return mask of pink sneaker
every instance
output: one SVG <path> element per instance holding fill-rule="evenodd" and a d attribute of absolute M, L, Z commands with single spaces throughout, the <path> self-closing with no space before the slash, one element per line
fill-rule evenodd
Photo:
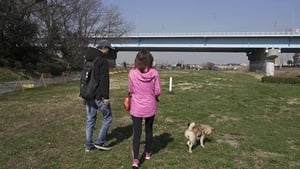
<path fill-rule="evenodd" d="M 132 168 L 138 169 L 139 165 L 139 160 L 138 159 L 134 159 L 132 164 Z"/>
<path fill-rule="evenodd" d="M 152 155 L 152 153 L 148 153 L 146 152 L 145 158 L 146 160 L 150 160 Z"/>

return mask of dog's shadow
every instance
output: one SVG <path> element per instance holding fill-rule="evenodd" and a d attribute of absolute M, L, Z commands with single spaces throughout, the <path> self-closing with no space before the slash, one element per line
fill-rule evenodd
<path fill-rule="evenodd" d="M 204 141 L 204 145 L 206 142 L 212 142 L 212 138 L 204 138 L 203 143 Z"/>
<path fill-rule="evenodd" d="M 119 127 L 114 128 L 109 134 L 108 133 L 107 140 L 117 139 L 116 140 L 110 143 L 109 146 L 114 146 L 122 142 L 126 139 L 127 139 L 132 136 L 133 133 L 132 128 L 132 124 L 130 125 Z"/>
<path fill-rule="evenodd" d="M 203 141 L 204 146 L 207 142 L 212 142 L 212 138 L 205 137 Z M 199 146 L 200 146 L 200 141 L 197 141 L 194 147 L 193 148 L 193 149 Z"/>
<path fill-rule="evenodd" d="M 152 154 L 155 154 L 162 150 L 166 148 L 168 144 L 174 141 L 174 139 L 171 135 L 170 133 L 163 133 L 159 135 L 153 137 Z M 147 152 L 143 152 L 142 156 L 141 156 L 142 158 L 140 160 L 140 164 L 142 164 L 145 160 L 145 153 Z M 141 143 L 141 144 L 145 144 L 145 141 L 144 141 L 142 142 Z"/>

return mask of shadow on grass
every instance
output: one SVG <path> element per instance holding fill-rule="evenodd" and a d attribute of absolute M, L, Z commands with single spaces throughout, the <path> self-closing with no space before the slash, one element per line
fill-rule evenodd
<path fill-rule="evenodd" d="M 174 140 L 170 133 L 163 133 L 161 134 L 153 137 L 152 154 L 155 154 L 167 147 L 168 144 L 174 141 Z M 140 159 L 140 164 L 144 164 L 143 163 L 145 160 L 145 153 L 147 152 L 143 152 L 143 153 Z M 144 141 L 142 142 L 141 143 L 141 144 L 145 144 L 145 141 Z"/>
<path fill-rule="evenodd" d="M 195 144 L 192 148 L 192 150 L 193 150 L 199 147 L 199 148 L 203 148 L 199 145 L 201 145 L 200 142 L 200 140 L 197 140 Z M 211 143 L 212 142 L 212 138 L 209 138 L 205 137 L 203 141 L 204 147 L 206 144 L 207 143 Z M 187 147 L 188 149 L 188 146 Z"/>
<path fill-rule="evenodd" d="M 209 142 L 210 144 L 212 142 L 212 138 L 210 137 L 208 138 L 204 138 L 204 142 L 203 140 L 204 144 Z"/>
<path fill-rule="evenodd" d="M 203 141 L 204 146 L 206 143 L 208 143 L 212 142 L 212 138 L 209 138 L 205 137 Z M 197 140 L 197 141 L 193 148 L 195 148 L 199 146 L 200 146 L 200 140 Z"/>
<path fill-rule="evenodd" d="M 157 136 L 154 136 L 153 139 L 152 153 L 155 154 L 159 152 L 161 150 L 165 148 L 166 148 L 167 144 L 171 142 L 173 142 L 174 139 L 172 137 L 170 133 L 163 133 Z"/>
<path fill-rule="evenodd" d="M 113 139 L 115 138 L 116 140 L 110 143 L 109 146 L 114 146 L 120 143 L 126 139 L 127 139 L 132 136 L 132 125 L 128 125 L 128 126 L 117 127 L 111 131 L 112 132 L 108 134 L 107 139 L 108 141 Z"/>

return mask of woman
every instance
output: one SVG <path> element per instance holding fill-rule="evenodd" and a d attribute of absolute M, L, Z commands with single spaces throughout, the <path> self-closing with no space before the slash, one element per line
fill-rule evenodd
<path fill-rule="evenodd" d="M 146 141 L 145 150 L 145 159 L 150 159 L 152 154 L 151 150 L 153 138 L 153 124 L 155 116 L 157 112 L 157 107 L 156 103 L 161 92 L 159 72 L 156 69 L 152 67 L 153 61 L 153 57 L 151 53 L 147 50 L 140 50 L 137 54 L 135 60 L 135 67 L 130 70 L 128 80 L 128 92 L 132 95 L 131 102 L 131 106 L 130 113 L 132 118 L 133 126 L 133 140 L 132 144 L 133 148 L 133 161 L 132 168 L 137 169 L 139 166 L 139 157 L 140 139 L 142 131 L 142 122 L 145 118 L 145 143 Z"/>

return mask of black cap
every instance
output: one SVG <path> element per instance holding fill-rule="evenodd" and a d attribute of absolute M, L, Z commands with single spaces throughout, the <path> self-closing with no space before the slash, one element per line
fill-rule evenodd
<path fill-rule="evenodd" d="M 115 49 L 111 46 L 111 43 L 107 41 L 102 41 L 98 44 L 97 48 L 107 47 L 111 49 Z"/>

